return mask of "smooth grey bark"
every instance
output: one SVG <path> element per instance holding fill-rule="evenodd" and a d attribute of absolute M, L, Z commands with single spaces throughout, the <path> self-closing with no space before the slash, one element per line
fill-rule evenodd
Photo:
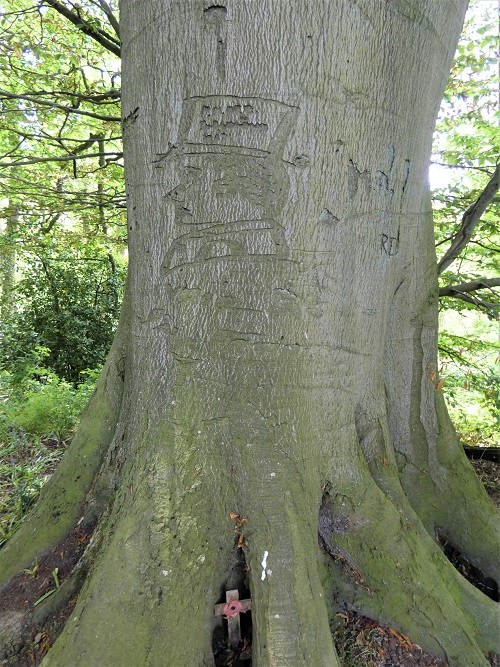
<path fill-rule="evenodd" d="M 92 568 L 75 609 L 43 665 L 211 665 L 214 607 L 234 573 L 236 554 L 234 514 L 243 519 L 237 538 L 245 555 L 252 599 L 253 659 L 257 666 L 338 665 L 328 627 L 333 600 L 399 627 L 418 643 L 460 667 L 487 665 L 483 652 L 495 649 L 496 630 L 493 603 L 455 572 L 434 541 L 436 531 L 446 535 L 488 574 L 493 574 L 495 557 L 492 509 L 461 452 L 436 389 L 437 275 L 427 179 L 432 130 L 465 10 L 465 1 L 230 0 L 214 3 L 197 0 L 122 0 L 123 108 L 130 245 L 128 362 L 122 425 L 102 468 L 100 492 L 111 504 L 98 526 Z M 324 551 L 331 556 L 325 579 Z"/>

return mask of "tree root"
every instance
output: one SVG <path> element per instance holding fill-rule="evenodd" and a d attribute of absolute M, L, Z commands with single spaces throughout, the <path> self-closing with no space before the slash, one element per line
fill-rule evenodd
<path fill-rule="evenodd" d="M 83 584 L 79 601 L 43 664 L 47 667 L 95 664 L 188 664 L 213 665 L 211 638 L 215 622 L 214 607 L 234 565 L 234 546 L 244 549 L 252 599 L 253 657 L 256 664 L 296 667 L 312 665 L 339 666 L 328 625 L 328 590 L 322 588 L 317 540 L 318 520 L 321 543 L 333 559 L 333 586 L 339 602 L 401 631 L 426 650 L 448 660 L 453 667 L 486 667 L 485 651 L 498 651 L 496 605 L 457 573 L 434 540 L 436 529 L 455 543 L 451 512 L 441 504 L 435 479 L 451 480 L 466 469 L 460 459 L 443 449 L 433 478 L 407 459 L 399 469 L 386 419 L 357 423 L 357 438 L 345 409 L 346 426 L 338 430 L 339 442 L 329 451 L 316 445 L 312 464 L 303 453 L 315 412 L 306 411 L 304 434 L 298 439 L 288 423 L 273 431 L 264 420 L 257 436 L 254 410 L 247 413 L 248 424 L 233 407 L 240 434 L 232 423 L 231 438 L 199 409 L 207 401 L 193 389 L 177 394 L 170 413 L 144 427 L 143 407 L 130 407 L 132 392 L 124 399 L 121 347 L 113 351 L 74 443 L 37 507 L 1 555 L 5 580 L 58 545 L 79 526 L 98 523 L 92 546 L 84 555 L 85 567 L 71 566 L 61 588 L 43 603 L 23 628 L 32 628 L 60 610 Z M 445 496 L 466 509 L 460 515 L 470 520 L 476 497 L 472 490 L 468 498 Z M 457 547 L 473 548 L 473 539 L 457 529 Z M 7 641 L 17 638 L 6 615 L 0 623 Z M 29 544 L 34 525 L 48 518 L 48 527 Z M 326 468 L 330 482 L 321 489 L 320 478 Z M 87 458 L 82 476 L 81 457 Z M 193 628 L 188 642 L 185 628 Z M 322 421 L 316 401 L 317 421 Z M 177 388 L 188 386 L 178 379 Z M 219 445 L 227 439 L 227 450 Z"/>
<path fill-rule="evenodd" d="M 447 660 L 454 667 L 478 667 L 487 665 L 483 651 L 498 651 L 498 616 L 496 605 L 474 588 L 459 575 L 427 533 L 407 502 L 405 507 L 394 503 L 377 487 L 367 469 L 355 488 L 337 493 L 326 493 L 320 516 L 320 535 L 326 548 L 336 562 L 337 595 L 349 607 L 397 628 L 426 650 Z"/>

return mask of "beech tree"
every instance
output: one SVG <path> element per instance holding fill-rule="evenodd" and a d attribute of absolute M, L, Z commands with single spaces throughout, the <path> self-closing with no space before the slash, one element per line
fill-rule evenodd
<path fill-rule="evenodd" d="M 442 551 L 450 545 L 492 590 L 498 572 L 494 509 L 462 451 L 446 412 L 436 365 L 438 284 L 427 173 L 434 124 L 467 4 L 465 0 L 324 0 L 242 0 L 206 1 L 122 0 L 120 30 L 123 65 L 123 119 L 130 262 L 125 302 L 108 361 L 70 449 L 27 520 L 0 553 L 1 615 L 0 633 L 6 664 L 14 663 L 22 645 L 52 628 L 43 665 L 213 665 L 212 635 L 221 622 L 213 610 L 229 587 L 251 595 L 253 663 L 259 666 L 337 665 L 328 616 L 336 606 L 354 609 L 399 629 L 422 647 L 459 667 L 488 665 L 484 653 L 498 650 L 496 604 L 457 571 Z"/>

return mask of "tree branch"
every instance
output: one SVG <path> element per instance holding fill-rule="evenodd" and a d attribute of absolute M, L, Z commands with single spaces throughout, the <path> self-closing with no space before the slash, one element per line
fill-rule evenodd
<path fill-rule="evenodd" d="M 495 168 L 495 165 L 484 166 L 460 165 L 453 165 L 446 163 L 438 162 L 430 160 L 432 165 L 445 167 L 451 169 L 477 170 L 490 174 L 491 169 Z"/>
<path fill-rule="evenodd" d="M 40 100 L 27 95 L 17 94 L 10 93 L 0 89 L 0 99 L 4 98 L 9 99 L 19 99 L 31 102 L 41 106 L 47 106 L 53 108 L 60 109 L 68 113 L 73 113 L 88 116 L 100 120 L 118 122 L 122 119 L 118 116 L 107 116 L 78 109 L 74 107 L 69 107 L 55 102 L 51 102 L 44 100 Z"/>
<path fill-rule="evenodd" d="M 27 94 L 34 99 L 39 96 L 48 97 L 63 97 L 72 99 L 77 98 L 80 100 L 92 102 L 92 104 L 114 104 L 119 102 L 121 95 L 121 91 L 116 88 L 112 88 L 107 91 L 100 93 L 80 93 L 75 91 L 63 90 L 45 90 L 29 91 Z"/>
<path fill-rule="evenodd" d="M 452 298 L 456 298 L 462 300 L 486 311 L 493 317 L 496 319 L 499 319 L 499 314 L 494 312 L 500 308 L 500 303 L 488 302 L 483 301 L 470 296 L 466 294 L 457 293 L 450 295 Z"/>
<path fill-rule="evenodd" d="M 41 225 L 40 228 L 40 232 L 45 235 L 49 233 L 53 228 L 55 224 L 59 219 L 61 214 L 62 213 L 58 212 L 51 217 L 48 222 L 47 225 Z"/>
<path fill-rule="evenodd" d="M 122 153 L 118 152 L 106 152 L 104 153 L 96 153 L 81 155 L 71 155 L 58 157 L 42 158 L 34 158 L 22 161 L 6 162 L 0 162 L 0 167 L 16 167 L 47 162 L 52 162 L 73 161 L 79 159 L 83 159 L 99 157 L 113 157 L 118 158 L 122 157 Z"/>
<path fill-rule="evenodd" d="M 119 23 L 106 0 L 98 0 L 100 6 L 106 15 L 119 40 L 120 38 Z"/>
<path fill-rule="evenodd" d="M 467 293 L 479 290 L 480 289 L 498 287 L 500 286 L 500 278 L 492 278 L 488 279 L 481 279 L 456 285 L 450 285 L 439 288 L 439 296 L 454 296 L 458 293 Z"/>
<path fill-rule="evenodd" d="M 438 264 L 438 273 L 440 274 L 452 263 L 462 250 L 469 242 L 476 226 L 480 220 L 483 214 L 493 199 L 500 186 L 500 165 L 497 165 L 492 177 L 479 197 L 465 212 L 462 218 L 462 223 L 449 248 L 441 259 Z"/>
<path fill-rule="evenodd" d="M 488 314 L 498 320 L 499 315 L 496 311 L 500 308 L 500 303 L 496 302 L 487 302 L 472 296 L 468 293 L 487 288 L 489 289 L 500 286 L 500 278 L 492 278 L 473 281 L 456 285 L 445 286 L 439 289 L 439 297 L 445 296 L 462 300 L 488 312 Z"/>
<path fill-rule="evenodd" d="M 119 57 L 121 54 L 120 46 L 107 36 L 100 30 L 93 27 L 80 16 L 72 11 L 56 0 L 42 0 L 48 5 L 57 11 L 75 25 L 81 31 L 96 41 L 102 46 Z"/>

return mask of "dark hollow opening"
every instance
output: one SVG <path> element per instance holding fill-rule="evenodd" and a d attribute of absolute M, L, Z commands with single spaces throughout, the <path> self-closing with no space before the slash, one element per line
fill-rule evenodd
<path fill-rule="evenodd" d="M 224 616 L 216 616 L 212 638 L 212 649 L 216 667 L 251 667 L 252 625 L 251 610 L 240 614 L 241 641 L 238 646 L 230 646 L 228 635 L 228 623 Z M 243 550 L 238 548 L 234 564 L 227 578 L 221 586 L 218 603 L 226 603 L 226 591 L 238 589 L 239 599 L 244 600 L 250 599 L 250 593 L 247 566 Z"/>
<path fill-rule="evenodd" d="M 447 558 L 452 564 L 467 580 L 491 599 L 497 602 L 500 600 L 498 586 L 495 580 L 486 576 L 475 566 L 444 536 L 438 534 L 438 542 Z"/>

